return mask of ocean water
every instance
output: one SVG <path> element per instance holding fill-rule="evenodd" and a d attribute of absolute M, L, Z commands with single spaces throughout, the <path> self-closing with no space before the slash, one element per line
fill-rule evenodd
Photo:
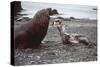
<path fill-rule="evenodd" d="M 95 6 L 79 5 L 75 5 L 67 4 L 62 4 L 48 3 L 44 3 L 32 2 L 28 2 L 26 1 L 21 3 L 22 7 L 24 10 L 21 11 L 21 14 L 27 14 L 23 16 L 25 17 L 29 17 L 32 18 L 37 11 L 44 8 L 48 8 L 57 9 L 58 11 L 61 15 L 58 15 L 65 18 L 72 17 L 70 16 L 77 18 L 82 18 L 93 19 L 97 19 L 97 10 L 92 10 L 95 8 L 97 9 L 97 7 Z"/>

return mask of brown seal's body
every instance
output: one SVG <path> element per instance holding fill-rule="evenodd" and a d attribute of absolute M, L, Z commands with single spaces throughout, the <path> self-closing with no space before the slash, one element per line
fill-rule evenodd
<path fill-rule="evenodd" d="M 15 43 L 14 41 L 15 47 L 16 48 L 25 48 L 23 49 L 28 48 L 36 48 L 40 46 L 41 42 L 45 36 L 47 32 L 48 28 L 49 22 L 50 17 L 49 17 L 52 11 L 51 8 L 47 8 L 49 9 L 43 9 L 37 12 L 31 21 L 27 23 L 22 25 L 18 28 L 15 29 L 14 35 L 14 39 Z"/>

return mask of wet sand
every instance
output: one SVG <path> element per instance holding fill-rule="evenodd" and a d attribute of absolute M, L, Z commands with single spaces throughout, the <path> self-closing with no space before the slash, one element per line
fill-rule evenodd
<path fill-rule="evenodd" d="M 52 26 L 52 23 L 53 19 L 51 19 L 50 22 L 47 34 L 43 41 L 43 44 L 41 44 L 41 48 L 37 49 L 25 49 L 27 50 L 21 49 L 23 50 L 16 49 L 15 52 L 15 65 L 29 65 L 33 64 L 31 65 L 44 64 L 48 64 L 61 63 L 78 62 L 95 61 L 97 60 L 97 20 L 83 19 L 73 19 L 69 21 L 63 20 L 63 24 L 64 24 L 66 28 L 66 32 L 70 34 L 74 34 L 76 33 L 86 35 L 84 36 L 88 37 L 89 41 L 90 41 L 91 45 L 88 46 L 84 44 L 71 44 L 63 45 L 61 41 L 61 39 L 59 35 L 59 33 L 56 28 Z M 28 21 L 26 19 L 22 19 L 18 21 L 13 22 L 16 24 L 14 26 L 16 27 Z"/>

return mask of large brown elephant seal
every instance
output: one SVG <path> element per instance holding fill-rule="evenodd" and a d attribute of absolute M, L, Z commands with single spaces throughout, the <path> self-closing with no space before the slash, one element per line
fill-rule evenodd
<path fill-rule="evenodd" d="M 54 11 L 50 8 L 46 8 L 48 9 L 43 9 L 38 11 L 32 19 L 32 20 L 27 23 L 24 24 L 17 28 L 15 28 L 14 37 L 14 45 L 15 43 L 14 47 L 17 48 L 25 49 L 28 48 L 36 48 L 40 46 L 41 42 L 44 38 L 47 32 L 49 23 L 50 15 L 53 15 L 52 11 Z"/>

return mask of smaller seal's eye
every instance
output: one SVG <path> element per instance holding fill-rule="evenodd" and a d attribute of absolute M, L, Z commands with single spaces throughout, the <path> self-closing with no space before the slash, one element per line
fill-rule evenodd
<path fill-rule="evenodd" d="M 59 20 L 54 21 L 57 22 L 59 22 Z"/>
<path fill-rule="evenodd" d="M 53 21 L 56 22 L 58 21 Z"/>

